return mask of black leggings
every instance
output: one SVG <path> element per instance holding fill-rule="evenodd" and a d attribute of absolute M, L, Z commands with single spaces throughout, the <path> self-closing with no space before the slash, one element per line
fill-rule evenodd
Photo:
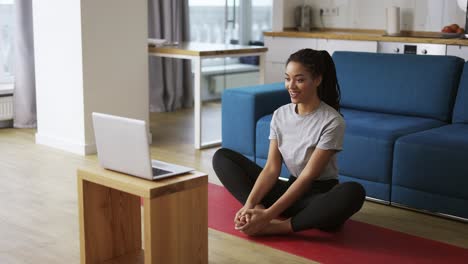
<path fill-rule="evenodd" d="M 281 216 L 291 218 L 292 228 L 295 232 L 314 228 L 324 230 L 334 230 L 343 225 L 345 221 L 349 218 L 361 208 L 365 198 L 365 190 L 359 183 L 353 182 L 348 182 L 339 184 L 338 180 L 315 181 L 301 198 L 283 212 Z M 214 154 L 213 161 L 213 167 L 218 177 L 222 183 L 235 198 L 244 205 L 262 168 L 244 156 L 234 151 L 225 148 L 219 150 Z M 274 204 L 286 191 L 296 178 L 291 176 L 288 181 L 278 180 L 273 187 L 266 195 L 260 203 L 267 208 Z"/>

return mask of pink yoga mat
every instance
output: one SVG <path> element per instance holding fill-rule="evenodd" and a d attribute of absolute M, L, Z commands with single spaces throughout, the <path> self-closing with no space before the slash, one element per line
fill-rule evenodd
<path fill-rule="evenodd" d="M 209 183 L 208 207 L 209 213 L 209 227 L 213 229 L 250 240 L 280 250 L 312 260 L 324 263 L 409 263 L 413 264 L 424 263 L 468 263 L 468 249 L 462 248 L 439 242 L 414 236 L 391 230 L 351 220 L 348 220 L 343 228 L 336 232 L 331 233 L 314 230 L 305 231 L 286 236 L 257 237 L 253 238 L 247 236 L 234 229 L 233 218 L 235 214 L 241 207 L 240 203 L 232 197 L 230 193 L 223 187 Z"/>

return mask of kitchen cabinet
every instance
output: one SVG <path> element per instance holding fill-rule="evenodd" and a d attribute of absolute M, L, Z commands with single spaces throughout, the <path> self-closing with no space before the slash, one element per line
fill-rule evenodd
<path fill-rule="evenodd" d="M 266 61 L 275 62 L 284 62 L 288 59 L 289 55 L 301 49 L 308 48 L 317 49 L 317 39 L 311 38 L 300 38 L 278 37 L 269 37 L 265 36 L 264 40 L 266 44 L 264 45 L 268 47 L 268 51 L 266 55 Z"/>
<path fill-rule="evenodd" d="M 285 62 L 266 62 L 265 67 L 265 83 L 271 83 L 280 82 L 284 81 L 285 75 L 284 76 L 285 70 Z"/>
<path fill-rule="evenodd" d="M 321 50 L 327 50 L 331 55 L 336 51 L 352 51 L 373 52 L 377 52 L 377 41 L 362 41 L 346 40 L 324 39 L 307 38 L 293 37 L 295 38 L 287 37 L 264 36 L 265 46 L 269 47 L 266 56 L 266 63 L 265 82 L 270 83 L 282 81 L 284 80 L 284 75 L 285 63 L 289 56 L 291 54 L 301 49 L 306 48 Z"/>
<path fill-rule="evenodd" d="M 332 56 L 335 51 L 347 51 L 370 52 L 389 53 L 382 49 L 382 47 L 389 43 L 399 48 L 398 52 L 392 50 L 390 53 L 403 53 L 405 45 L 410 46 L 418 45 L 417 54 L 426 55 L 449 55 L 456 56 L 468 61 L 468 46 L 450 44 L 434 42 L 435 43 L 412 43 L 395 42 L 391 40 L 387 42 L 378 39 L 372 40 L 334 39 L 327 36 L 300 37 L 290 36 L 271 36 L 265 35 L 265 45 L 269 48 L 266 57 L 266 66 L 265 79 L 266 83 L 276 82 L 284 80 L 284 74 L 285 62 L 290 54 L 300 49 L 307 48 L 322 50 L 327 50 Z"/>
<path fill-rule="evenodd" d="M 266 62 L 265 65 L 265 82 L 266 84 L 284 81 L 285 63 L 286 62 Z"/>
<path fill-rule="evenodd" d="M 317 49 L 322 50 L 327 50 L 331 56 L 335 51 L 349 51 L 370 52 L 377 52 L 377 41 L 364 41 L 346 40 L 324 39 L 318 39 L 317 44 Z"/>
<path fill-rule="evenodd" d="M 468 46 L 454 45 L 447 45 L 447 55 L 457 56 L 464 59 L 466 61 L 468 61 Z"/>
<path fill-rule="evenodd" d="M 284 81 L 284 76 L 285 64 L 289 56 L 293 53 L 301 49 L 308 48 L 317 49 L 317 39 L 311 38 L 300 38 L 278 37 L 273 37 L 265 36 L 264 38 L 265 46 L 268 47 L 268 51 L 266 54 L 265 63 L 265 83 L 269 83 L 278 82 Z"/>

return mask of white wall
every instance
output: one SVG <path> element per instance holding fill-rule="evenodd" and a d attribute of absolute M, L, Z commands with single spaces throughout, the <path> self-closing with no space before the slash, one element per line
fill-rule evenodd
<path fill-rule="evenodd" d="M 273 0 L 272 3 L 272 31 L 281 31 L 284 27 L 284 22 L 283 20 L 285 16 L 284 13 L 286 11 L 283 6 L 284 2 L 283 0 Z"/>
<path fill-rule="evenodd" d="M 90 117 L 92 112 L 101 112 L 124 116 L 149 121 L 149 97 L 147 40 L 148 36 L 147 21 L 147 0 L 82 0 L 82 21 L 83 63 L 84 95 L 85 108 L 84 112 L 86 117 Z M 86 144 L 93 145 L 94 141 L 91 119 L 85 117 Z"/>
<path fill-rule="evenodd" d="M 37 108 L 38 127 L 35 142 L 80 154 L 89 154 L 95 152 L 95 147 L 91 119 L 91 112 L 98 111 L 149 120 L 148 93 L 147 22 L 147 11 L 146 0 L 38 0 L 33 2 Z"/>
<path fill-rule="evenodd" d="M 33 16 L 35 51 L 35 71 L 36 85 L 37 119 L 38 126 L 36 137 L 37 143 L 49 145 L 55 147 L 65 146 L 69 151 L 78 152 L 83 148 L 85 137 L 83 127 L 84 118 L 83 93 L 81 23 L 80 1 L 74 0 L 43 0 L 41 1 L 33 1 Z"/>
<path fill-rule="evenodd" d="M 465 13 L 458 8 L 457 1 L 453 0 L 305 0 L 297 1 L 279 0 L 273 2 L 274 10 L 281 7 L 274 4 L 281 1 L 284 15 L 283 21 L 283 28 L 294 27 L 294 7 L 298 5 L 305 4 L 310 5 L 314 11 L 314 27 L 321 27 L 319 12 L 320 8 L 335 7 L 339 7 L 339 16 L 327 16 L 323 17 L 324 26 L 328 28 L 347 28 L 370 29 L 385 29 L 385 8 L 392 6 L 399 6 L 401 11 L 401 19 L 400 24 L 402 30 L 425 31 L 433 31 L 437 32 L 441 30 L 443 26 L 456 23 L 463 27 L 465 26 Z"/>

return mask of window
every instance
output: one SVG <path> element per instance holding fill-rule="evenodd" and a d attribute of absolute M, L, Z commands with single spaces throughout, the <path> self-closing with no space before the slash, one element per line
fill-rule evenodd
<path fill-rule="evenodd" d="M 251 3 L 251 15 L 252 19 L 251 30 L 251 41 L 258 41 L 263 42 L 263 31 L 271 31 L 272 27 L 272 0 L 253 0 Z"/>
<path fill-rule="evenodd" d="M 271 26 L 272 0 L 189 0 L 190 32 L 190 40 L 194 42 L 220 43 L 229 44 L 254 45 L 263 45 L 263 31 L 271 30 Z M 243 86 L 257 82 L 258 78 L 258 59 L 255 57 L 244 57 L 242 58 L 235 57 L 231 58 L 226 58 L 204 59 L 202 62 L 202 100 L 214 100 L 219 99 L 224 89 L 232 87 Z"/>
<path fill-rule="evenodd" d="M 189 0 L 190 32 L 190 41 L 212 43 L 250 45 L 248 44 L 262 45 L 263 37 L 262 31 L 271 29 L 272 0 Z M 259 79 L 258 61 L 255 57 L 210 58 L 202 60 L 201 97 L 204 106 L 202 112 L 202 142 L 218 141 L 221 137 L 221 97 L 224 90 L 229 88 L 256 84 Z"/>
<path fill-rule="evenodd" d="M 243 0 L 189 0 L 191 41 L 217 43 L 238 43 L 246 45 L 252 42 L 263 41 L 263 31 L 271 30 L 271 18 L 272 0 L 253 0 L 249 1 Z"/>
<path fill-rule="evenodd" d="M 14 72 L 14 63 L 13 36 L 12 38 L 14 21 L 13 15 L 14 11 L 13 6 L 14 0 L 0 0 L 0 84 L 11 83 L 13 82 Z"/>

